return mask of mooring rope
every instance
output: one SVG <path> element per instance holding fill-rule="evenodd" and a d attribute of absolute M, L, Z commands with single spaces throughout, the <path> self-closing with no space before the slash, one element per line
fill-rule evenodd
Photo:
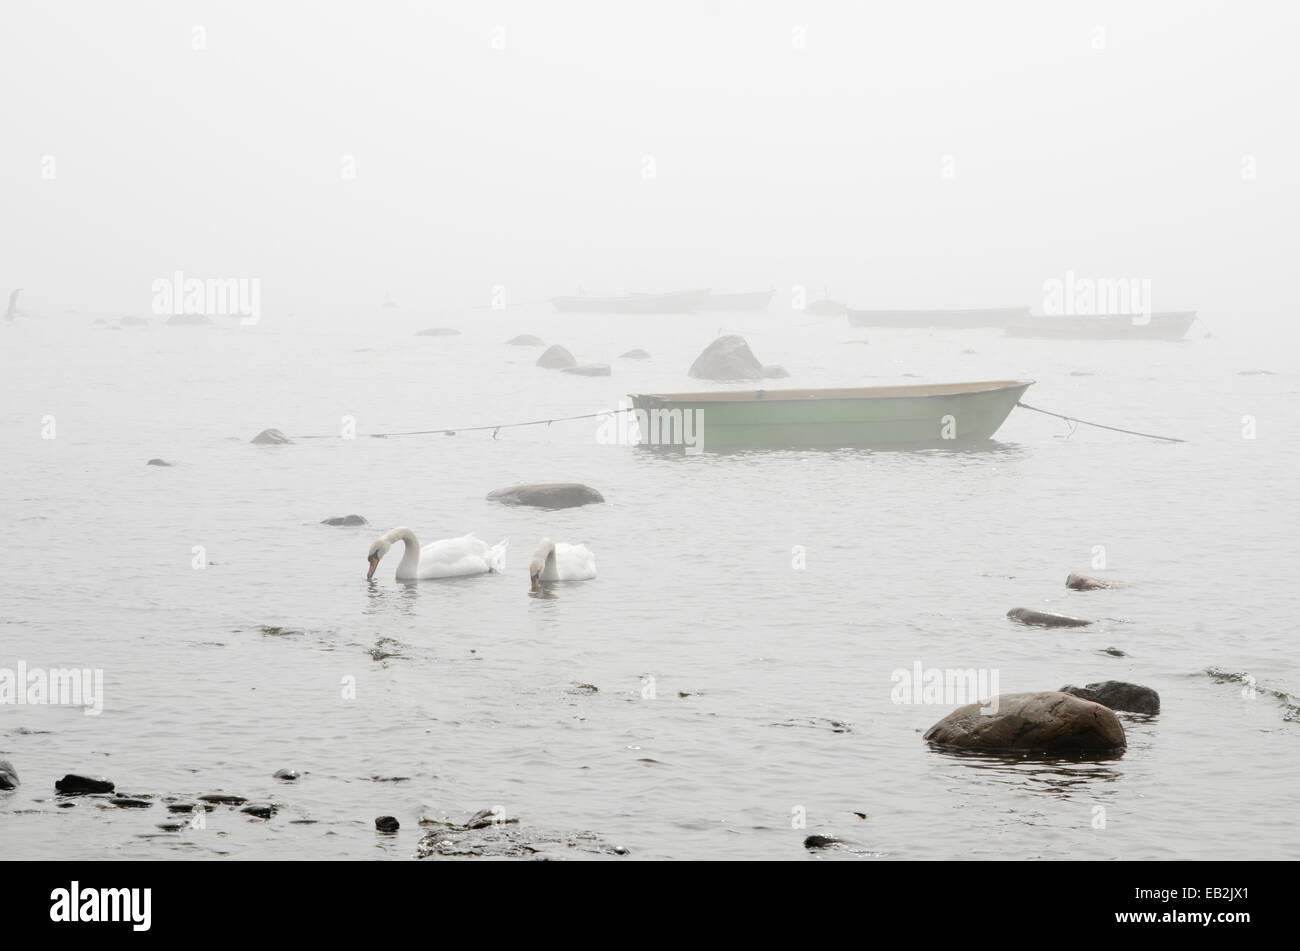
<path fill-rule="evenodd" d="M 364 434 L 369 438 L 380 438 L 431 435 L 455 435 L 462 432 L 492 431 L 494 440 L 501 429 L 525 427 L 614 416 L 620 413 L 633 412 L 633 408 L 626 407 L 593 413 L 519 422 L 463 427 L 449 427 L 412 431 L 404 431 Z M 1016 406 L 1061 419 L 1071 424 L 1071 436 L 1076 424 L 1080 424 L 1122 433 L 1183 444 L 1186 440 L 1131 430 L 1088 421 L 1038 408 L 1022 402 L 1017 402 Z M 292 437 L 298 439 L 339 439 L 339 434 L 313 434 Z"/>
<path fill-rule="evenodd" d="M 1135 431 L 1084 420 L 1077 418 L 1041 409 L 1019 401 L 1016 405 L 1026 409 L 1062 419 L 1072 424 L 1081 424 L 1132 435 L 1178 443 L 1186 442 L 1186 440 L 1165 436 Z"/>

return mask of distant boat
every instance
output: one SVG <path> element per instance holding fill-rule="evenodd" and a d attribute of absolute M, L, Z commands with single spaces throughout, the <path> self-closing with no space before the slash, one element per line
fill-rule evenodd
<path fill-rule="evenodd" d="M 725 294 L 710 293 L 701 309 L 708 311 L 757 311 L 765 309 L 769 304 L 776 294 L 775 290 Z"/>
<path fill-rule="evenodd" d="M 835 389 L 728 391 L 631 395 L 634 409 L 647 412 L 646 423 L 637 425 L 643 445 L 669 446 L 681 444 L 687 423 L 700 449 L 827 448 L 878 446 L 949 446 L 989 440 L 1005 420 L 1032 381 L 993 381 Z"/>
<path fill-rule="evenodd" d="M 1077 316 L 1032 316 L 1010 324 L 1007 329 L 1008 336 L 1062 339 L 1142 339 L 1175 341 L 1183 338 L 1196 318 L 1196 311 L 1152 313 L 1149 318 L 1139 315 Z"/>
<path fill-rule="evenodd" d="M 633 314 L 686 313 L 702 310 L 710 293 L 708 289 L 662 294 L 635 293 L 620 297 L 566 296 L 552 298 L 552 305 L 559 311 L 575 312 Z"/>
<path fill-rule="evenodd" d="M 850 325 L 857 327 L 912 328 L 1004 328 L 1029 316 L 1030 308 L 1017 308 L 952 309 L 940 310 L 858 310 L 848 309 L 847 313 Z"/>

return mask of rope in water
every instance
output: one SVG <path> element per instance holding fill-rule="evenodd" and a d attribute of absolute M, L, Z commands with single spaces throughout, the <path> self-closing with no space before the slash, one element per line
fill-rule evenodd
<path fill-rule="evenodd" d="M 621 408 L 594 413 L 510 423 L 453 428 L 446 428 L 366 434 L 371 438 L 431 435 L 455 435 L 460 432 L 491 431 L 495 440 L 499 431 L 503 429 L 532 426 L 613 416 L 619 413 L 632 412 L 632 408 Z M 1122 433 L 1183 444 L 1187 440 L 1140 432 L 1088 421 L 1038 408 L 1022 402 L 1017 402 L 1016 406 L 1064 420 L 1073 425 L 1080 424 Z M 314 434 L 294 437 L 300 439 L 333 439 L 340 437 L 336 434 Z"/>
<path fill-rule="evenodd" d="M 1183 444 L 1186 440 L 1165 436 L 1135 431 L 1088 421 L 1038 408 L 1022 402 L 1017 402 L 1017 406 L 1030 410 L 1059 418 L 1073 424 L 1080 424 L 1122 433 Z"/>

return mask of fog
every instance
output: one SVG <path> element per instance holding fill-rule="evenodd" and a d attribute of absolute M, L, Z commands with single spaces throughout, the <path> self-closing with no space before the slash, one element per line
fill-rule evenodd
<path fill-rule="evenodd" d="M 1156 307 L 1246 318 L 1287 314 L 1296 205 L 1297 134 L 1282 105 L 1296 92 L 1295 7 L 1205 3 L 1097 3 L 1060 10 L 1033 3 L 959 4 L 664 3 L 630 6 L 590 3 L 132 3 L 6 3 L 0 39 L 2 109 L 0 283 L 25 288 L 22 306 L 33 315 L 149 313 L 152 281 L 173 274 L 260 278 L 265 313 L 347 314 L 391 297 L 406 307 L 489 306 L 496 286 L 510 305 L 565 293 L 617 293 L 699 286 L 728 291 L 805 285 L 860 307 L 1040 305 L 1043 281 L 1065 275 L 1150 279 Z"/>

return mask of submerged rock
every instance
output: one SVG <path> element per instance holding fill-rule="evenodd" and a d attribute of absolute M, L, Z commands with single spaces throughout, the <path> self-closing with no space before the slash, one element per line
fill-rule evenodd
<path fill-rule="evenodd" d="M 436 327 L 421 330 L 416 333 L 417 336 L 448 336 L 461 335 L 460 331 L 453 328 Z"/>
<path fill-rule="evenodd" d="M 923 738 L 935 746 L 966 750 L 1056 752 L 1117 750 L 1127 746 L 1122 724 L 1112 710 L 1100 704 L 1059 691 L 996 695 L 986 704 L 975 703 L 960 707 L 931 727 Z M 990 709 L 989 713 L 981 712 L 982 707 Z"/>
<path fill-rule="evenodd" d="M 726 381 L 731 380 L 760 379 L 763 375 L 763 366 L 753 354 L 744 338 L 738 335 L 726 335 L 716 339 L 696 359 L 687 373 L 694 378 Z"/>
<path fill-rule="evenodd" d="M 123 796 L 114 798 L 109 800 L 112 805 L 124 808 L 144 808 L 151 807 L 153 803 L 144 799 L 133 797 L 127 797 Z"/>
<path fill-rule="evenodd" d="M 79 774 L 68 774 L 55 783 L 57 791 L 66 794 L 106 793 L 115 791 L 115 784 L 103 777 L 91 777 Z"/>
<path fill-rule="evenodd" d="M 178 314 L 168 318 L 166 324 L 170 326 L 198 326 L 210 325 L 214 324 L 211 318 L 203 314 Z"/>
<path fill-rule="evenodd" d="M 1127 656 L 1126 652 L 1112 646 L 1104 649 L 1100 652 L 1110 655 L 1110 656 L 1121 657 Z"/>
<path fill-rule="evenodd" d="M 208 794 L 197 797 L 201 803 L 210 803 L 216 805 L 241 805 L 247 802 L 246 798 L 241 796 L 224 794 Z"/>
<path fill-rule="evenodd" d="M 394 816 L 382 816 L 375 819 L 375 829 L 381 833 L 390 834 L 397 832 L 401 826 L 399 822 Z"/>
<path fill-rule="evenodd" d="M 783 378 L 787 378 L 791 375 L 781 365 L 765 365 L 762 371 L 763 377 L 772 379 Z"/>
<path fill-rule="evenodd" d="M 563 367 L 562 372 L 571 374 L 587 376 L 611 376 L 611 368 L 606 364 L 589 364 L 564 368 Z"/>
<path fill-rule="evenodd" d="M 650 359 L 650 354 L 646 351 L 642 349 L 636 348 L 619 355 L 621 359 L 644 360 Z"/>
<path fill-rule="evenodd" d="M 172 464 L 160 458 L 154 458 L 147 461 L 146 466 L 172 467 Z"/>
<path fill-rule="evenodd" d="M 1089 620 L 1037 611 L 1024 608 L 1016 608 L 1007 612 L 1007 616 L 1028 625 L 1048 627 L 1081 627 L 1094 623 Z"/>
<path fill-rule="evenodd" d="M 243 806 L 240 810 L 241 813 L 250 815 L 256 818 L 265 819 L 269 819 L 276 813 L 276 805 L 269 803 L 254 803 Z"/>
<path fill-rule="evenodd" d="M 820 835 L 810 835 L 804 840 L 803 844 L 806 849 L 819 849 L 828 847 L 837 844 L 839 840 L 833 837 Z"/>
<path fill-rule="evenodd" d="M 567 349 L 557 344 L 551 346 L 543 352 L 536 362 L 535 366 L 551 369 L 565 369 L 577 366 L 577 361 Z"/>
<path fill-rule="evenodd" d="M 1090 590 L 1106 589 L 1113 587 L 1112 583 L 1088 576 L 1072 573 L 1066 578 L 1066 586 L 1071 589 L 1083 591 Z"/>
<path fill-rule="evenodd" d="M 146 319 L 131 315 L 127 315 L 120 319 L 121 326 L 147 326 L 150 322 Z"/>
<path fill-rule="evenodd" d="M 0 790 L 9 790 L 16 789 L 20 784 L 17 772 L 12 763 L 7 760 L 0 760 Z"/>
<path fill-rule="evenodd" d="M 522 346 L 546 346 L 543 340 L 535 336 L 527 334 L 521 334 L 507 341 L 507 345 Z"/>
<path fill-rule="evenodd" d="M 291 444 L 293 441 L 278 429 L 271 428 L 262 431 L 250 441 L 254 444 L 265 445 L 274 445 Z"/>
<path fill-rule="evenodd" d="M 1157 715 L 1160 711 L 1160 701 L 1158 692 L 1149 687 L 1118 681 L 1105 681 L 1087 684 L 1083 687 L 1069 685 L 1062 687 L 1061 691 L 1105 706 L 1113 710 Z"/>
<path fill-rule="evenodd" d="M 593 488 L 582 484 L 572 483 L 556 483 L 552 484 L 523 484 L 492 491 L 487 495 L 486 499 L 510 505 L 519 505 L 551 509 L 559 509 L 605 502 L 603 495 Z"/>
<path fill-rule="evenodd" d="M 333 526 L 358 526 L 370 524 L 365 518 L 359 515 L 352 514 L 347 516 L 329 518 L 322 520 L 321 524 Z"/>

